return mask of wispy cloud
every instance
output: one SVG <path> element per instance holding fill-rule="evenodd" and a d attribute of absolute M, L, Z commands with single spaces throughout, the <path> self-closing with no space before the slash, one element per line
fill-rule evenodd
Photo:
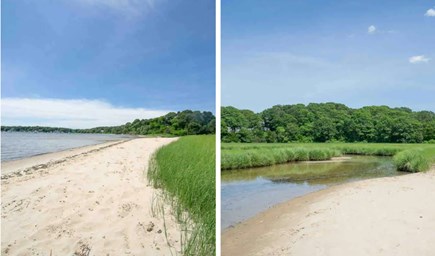
<path fill-rule="evenodd" d="M 435 17 L 435 9 L 433 8 L 431 8 L 427 10 L 425 14 L 425 16 L 434 17 Z"/>
<path fill-rule="evenodd" d="M 428 58 L 423 55 L 419 55 L 417 56 L 413 56 L 409 58 L 409 62 L 413 64 L 422 63 L 426 63 L 430 61 L 430 58 Z"/>
<path fill-rule="evenodd" d="M 367 33 L 371 35 L 376 34 L 394 34 L 398 32 L 395 30 L 383 30 L 377 29 L 379 28 L 374 25 L 372 25 L 368 27 L 367 32 Z"/>
<path fill-rule="evenodd" d="M 154 10 L 156 6 L 157 0 L 75 0 L 85 5 L 92 6 L 106 7 L 119 12 L 129 15 L 142 15 Z"/>
<path fill-rule="evenodd" d="M 151 118 L 161 116 L 169 112 L 168 110 L 153 110 L 141 108 L 127 108 L 114 106 L 107 102 L 99 100 L 77 99 L 41 99 L 19 98 L 2 98 L 1 103 L 2 121 L 2 125 L 33 125 L 78 128 L 88 128 L 100 126 L 105 126 L 120 125 L 138 118 L 143 119 Z"/>

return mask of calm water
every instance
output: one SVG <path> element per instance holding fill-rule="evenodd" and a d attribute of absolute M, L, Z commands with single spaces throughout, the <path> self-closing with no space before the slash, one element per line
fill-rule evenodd
<path fill-rule="evenodd" d="M 221 199 L 222 205 L 221 224 L 223 229 L 235 224 L 255 215 L 260 212 L 265 210 L 274 205 L 302 195 L 322 189 L 332 185 L 358 180 L 379 177 L 400 175 L 404 173 L 396 171 L 391 158 L 387 157 L 357 156 L 352 156 L 351 159 L 340 162 L 307 162 L 278 165 L 267 167 L 229 171 L 223 171 L 221 177 Z"/>
<path fill-rule="evenodd" d="M 36 155 L 47 153 L 60 151 L 78 147 L 92 145 L 106 142 L 119 140 L 127 138 L 132 136 L 120 135 L 96 134 L 78 134 L 56 133 L 44 133 L 10 132 L 1 132 L 1 161 L 14 160 Z"/>

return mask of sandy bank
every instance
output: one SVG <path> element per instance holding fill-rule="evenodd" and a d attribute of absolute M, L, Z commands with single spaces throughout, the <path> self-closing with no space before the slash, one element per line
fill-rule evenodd
<path fill-rule="evenodd" d="M 352 157 L 350 156 L 341 156 L 339 157 L 332 157 L 332 158 L 328 160 L 324 160 L 306 161 L 297 161 L 296 163 L 316 164 L 321 163 L 335 163 L 347 161 L 352 159 Z"/>
<path fill-rule="evenodd" d="M 232 228 L 225 230 L 222 235 L 222 255 L 339 255 L 434 255 L 435 249 L 435 167 L 430 172 L 360 181 L 337 186 L 294 199 L 274 207 Z"/>
<path fill-rule="evenodd" d="M 1 241 L 2 255 L 51 255 L 71 255 L 76 252 L 85 252 L 90 250 L 90 255 L 169 255 L 180 250 L 178 225 L 169 214 L 165 220 L 169 243 L 171 247 L 167 245 L 163 220 L 153 215 L 152 206 L 155 196 L 159 191 L 149 186 L 144 176 L 150 156 L 158 148 L 175 140 L 166 138 L 141 138 L 96 148 L 81 153 L 76 151 L 64 158 L 55 157 L 59 163 L 48 164 L 43 161 L 29 163 L 33 166 L 44 164 L 41 168 L 32 169 L 21 176 L 13 176 L 2 179 L 2 190 Z M 51 156 L 45 155 L 50 162 Z M 22 161 L 29 162 L 29 158 Z"/>

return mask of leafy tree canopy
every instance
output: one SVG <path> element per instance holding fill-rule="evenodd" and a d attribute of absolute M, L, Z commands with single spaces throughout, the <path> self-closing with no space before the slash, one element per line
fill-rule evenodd
<path fill-rule="evenodd" d="M 49 132 L 72 133 L 94 133 L 117 134 L 150 135 L 168 135 L 181 136 L 186 135 L 209 134 L 215 133 L 215 117 L 211 112 L 203 111 L 205 112 L 185 110 L 177 113 L 172 112 L 160 117 L 149 119 L 138 119 L 120 126 L 101 127 L 97 127 L 89 129 L 75 129 L 52 127 L 28 126 L 2 126 L 1 131 L 34 132 Z"/>
<path fill-rule="evenodd" d="M 277 105 L 258 113 L 248 110 L 240 110 L 231 106 L 222 107 L 221 136 L 223 142 L 327 142 L 332 141 L 355 142 L 418 143 L 435 140 L 435 113 L 430 111 L 413 111 L 407 107 L 393 108 L 386 106 L 368 106 L 357 109 L 353 109 L 339 103 L 311 103 L 307 105 L 302 104 L 290 105 Z"/>

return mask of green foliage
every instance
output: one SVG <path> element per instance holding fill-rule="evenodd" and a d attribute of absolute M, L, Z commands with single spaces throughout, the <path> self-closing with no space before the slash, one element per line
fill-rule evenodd
<path fill-rule="evenodd" d="M 150 167 L 148 173 L 148 177 L 154 186 L 163 188 L 169 195 L 173 203 L 178 219 L 186 210 L 195 224 L 194 229 L 191 234 L 183 253 L 183 255 L 215 255 L 215 136 L 207 135 L 200 136 L 187 136 L 158 150 L 153 161 L 151 161 Z"/>
<path fill-rule="evenodd" d="M 425 157 L 422 153 L 422 150 L 417 150 L 413 149 L 415 150 L 408 150 L 400 152 L 394 157 L 394 162 L 396 166 L 399 171 L 416 172 L 424 171 L 425 170 L 429 168 L 429 159 Z"/>
<path fill-rule="evenodd" d="M 364 155 L 387 156 L 394 156 L 394 161 L 398 170 L 412 172 L 426 171 L 435 161 L 435 145 L 430 143 L 420 144 L 402 144 L 346 143 L 243 143 L 223 143 L 221 154 L 221 169 L 225 170 L 265 166 L 295 161 L 311 161 L 328 160 L 334 157 L 345 155 Z"/>
<path fill-rule="evenodd" d="M 234 169 L 265 166 L 295 161 L 307 161 L 326 160 L 336 156 L 340 156 L 341 152 L 337 150 L 324 148 L 322 149 L 299 147 L 261 147 L 250 149 L 242 149 L 222 150 L 221 155 L 221 169 Z"/>
<path fill-rule="evenodd" d="M 174 136 L 194 135 L 205 134 L 215 134 L 215 116 L 210 112 L 205 112 L 186 110 L 176 113 L 172 112 L 160 117 L 151 119 L 138 119 L 120 126 L 104 127 L 99 127 L 88 129 L 75 129 L 51 127 L 27 126 L 2 126 L 0 131 L 31 132 L 48 132 L 71 133 L 93 133 L 116 134 L 149 135 Z"/>
<path fill-rule="evenodd" d="M 343 154 L 356 155 L 365 155 L 386 156 L 392 156 L 403 149 L 397 145 L 387 144 L 379 144 L 357 143 L 350 143 L 348 144 L 343 144 L 335 146 L 338 150 L 340 150 Z"/>
<path fill-rule="evenodd" d="M 57 127 L 52 127 L 32 126 L 1 126 L 1 131 L 4 132 L 35 132 L 56 133 L 79 133 L 80 129 L 61 128 Z"/>
<path fill-rule="evenodd" d="M 249 110 L 240 110 L 233 107 L 222 107 L 221 136 L 222 142 L 237 142 L 250 143 L 261 142 L 276 143 L 299 142 L 365 142 L 388 143 L 418 143 L 435 140 L 435 113 L 428 111 L 414 112 L 407 108 L 392 108 L 385 106 L 370 106 L 357 109 L 352 109 L 342 104 L 332 103 L 312 103 L 307 105 L 300 104 L 292 105 L 276 105 L 257 114 Z"/>

